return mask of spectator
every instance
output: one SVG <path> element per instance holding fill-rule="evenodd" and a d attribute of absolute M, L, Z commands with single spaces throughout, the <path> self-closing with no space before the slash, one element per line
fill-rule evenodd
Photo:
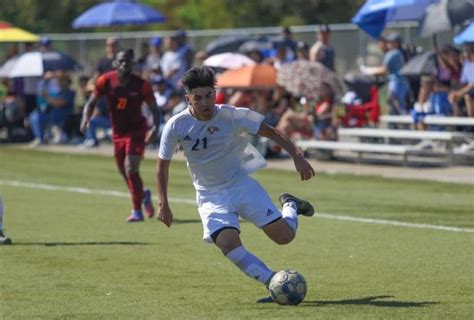
<path fill-rule="evenodd" d="M 161 65 L 160 64 L 161 58 L 163 54 L 162 51 L 162 39 L 159 37 L 155 37 L 150 40 L 150 46 L 151 50 L 149 54 L 147 55 L 145 63 L 145 67 L 146 79 L 151 79 L 150 77 L 150 73 L 153 68 L 153 67 Z"/>
<path fill-rule="evenodd" d="M 297 45 L 297 44 L 293 39 L 293 35 L 291 30 L 290 27 L 286 26 L 281 30 L 282 44 L 285 46 L 287 55 L 286 58 L 288 61 L 292 61 L 296 59 Z"/>
<path fill-rule="evenodd" d="M 319 28 L 317 35 L 317 40 L 314 44 L 310 49 L 309 55 L 310 61 L 316 61 L 321 63 L 331 70 L 335 71 L 335 51 L 330 43 L 331 37 L 331 31 L 328 24 L 322 24 Z"/>
<path fill-rule="evenodd" d="M 52 41 L 47 37 L 42 37 L 39 42 L 39 51 L 44 52 L 53 50 L 52 49 Z"/>
<path fill-rule="evenodd" d="M 187 34 L 185 30 L 178 30 L 174 36 L 177 42 L 177 48 L 176 52 L 180 66 L 177 75 L 179 80 L 183 76 L 186 71 L 192 67 L 194 60 L 194 51 L 191 46 L 187 42 Z M 180 82 L 178 80 L 176 83 Z"/>
<path fill-rule="evenodd" d="M 162 74 L 166 80 L 168 80 L 172 86 L 176 86 L 179 79 L 178 73 L 180 68 L 180 63 L 179 58 L 177 53 L 178 47 L 178 43 L 175 37 L 167 37 L 164 42 L 165 50 L 166 50 L 161 60 L 160 65 Z"/>
<path fill-rule="evenodd" d="M 146 61 L 148 54 L 149 56 L 150 50 L 150 46 L 149 41 L 143 41 L 141 44 L 141 54 L 139 58 L 137 60 L 135 66 L 137 73 L 143 77 L 147 76 L 145 73 Z"/>
<path fill-rule="evenodd" d="M 67 137 L 64 131 L 64 126 L 66 120 L 72 112 L 74 105 L 74 100 L 75 92 L 70 89 L 71 80 L 67 74 L 60 72 L 57 74 L 51 74 L 47 72 L 45 75 L 44 80 L 40 82 L 40 102 L 37 109 L 30 114 L 29 119 L 31 128 L 35 137 L 35 139 L 31 145 L 32 147 L 46 143 L 48 139 L 45 134 L 47 129 L 51 125 L 51 131 L 54 143 L 62 143 L 66 141 Z"/>
<path fill-rule="evenodd" d="M 299 41 L 297 44 L 296 55 L 296 59 L 299 60 L 309 60 L 309 48 L 308 44 L 303 41 Z"/>
<path fill-rule="evenodd" d="M 465 103 L 466 111 L 468 117 L 474 117 L 474 44 L 467 44 L 463 49 L 463 53 L 465 57 L 462 69 L 460 82 L 464 85 L 457 90 L 453 90 L 449 95 L 449 100 L 458 107 L 457 103 L 462 99 Z"/>
<path fill-rule="evenodd" d="M 392 33 L 379 39 L 379 45 L 382 50 L 385 50 L 383 65 L 376 67 L 366 67 L 362 66 L 361 70 L 365 73 L 378 76 L 381 75 L 388 75 L 388 97 L 389 114 L 394 115 L 407 114 L 408 111 L 407 106 L 409 91 L 409 86 L 406 78 L 398 73 L 404 64 L 404 57 L 399 49 L 401 44 L 401 38 L 397 33 Z"/>
<path fill-rule="evenodd" d="M 97 78 L 98 76 L 114 69 L 113 62 L 115 58 L 115 56 L 118 52 L 120 50 L 120 46 L 117 38 L 113 37 L 110 37 L 106 39 L 106 52 L 105 56 L 100 59 L 96 70 L 96 74 L 94 78 Z"/>

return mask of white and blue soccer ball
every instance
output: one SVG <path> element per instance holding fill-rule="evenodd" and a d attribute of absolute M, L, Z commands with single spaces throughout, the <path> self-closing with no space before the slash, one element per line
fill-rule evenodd
<path fill-rule="evenodd" d="M 269 284 L 269 291 L 272 298 L 275 302 L 281 305 L 297 305 L 303 301 L 307 292 L 307 284 L 304 278 L 300 273 L 295 270 L 283 270 L 276 273 L 272 278 Z"/>

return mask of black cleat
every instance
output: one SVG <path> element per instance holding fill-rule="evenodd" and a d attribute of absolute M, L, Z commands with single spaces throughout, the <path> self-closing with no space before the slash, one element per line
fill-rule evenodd
<path fill-rule="evenodd" d="M 256 303 L 274 303 L 274 301 L 271 296 L 269 296 L 267 297 L 261 298 L 256 301 Z"/>
<path fill-rule="evenodd" d="M 11 239 L 7 237 L 2 233 L 0 231 L 0 245 L 8 245 L 12 244 L 12 243 Z"/>
<path fill-rule="evenodd" d="M 307 201 L 298 198 L 288 193 L 284 193 L 279 196 L 279 201 L 282 206 L 287 202 L 289 201 L 293 201 L 296 205 L 297 209 L 297 213 L 298 215 L 302 215 L 310 217 L 314 215 L 314 207 Z"/>

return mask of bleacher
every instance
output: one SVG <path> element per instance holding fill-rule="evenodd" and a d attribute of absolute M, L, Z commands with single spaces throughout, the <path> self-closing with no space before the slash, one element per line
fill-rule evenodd
<path fill-rule="evenodd" d="M 296 144 L 302 149 L 309 152 L 328 152 L 332 157 L 341 153 L 349 153 L 355 155 L 358 162 L 363 161 L 365 155 L 386 155 L 390 157 L 401 157 L 403 165 L 408 165 L 410 159 L 416 157 L 417 162 L 430 159 L 431 163 L 433 158 L 452 164 L 459 160 L 474 165 L 474 152 L 469 150 L 465 151 L 461 150 L 460 146 L 474 146 L 474 133 L 457 131 L 459 128 L 474 127 L 474 118 L 426 116 L 425 120 L 426 124 L 444 127 L 446 131 L 421 131 L 402 129 L 374 128 L 339 128 L 338 133 L 339 141 L 300 140 Z M 390 124 L 401 124 L 405 126 L 412 124 L 412 118 L 408 116 L 381 116 L 381 124 L 387 127 Z"/>

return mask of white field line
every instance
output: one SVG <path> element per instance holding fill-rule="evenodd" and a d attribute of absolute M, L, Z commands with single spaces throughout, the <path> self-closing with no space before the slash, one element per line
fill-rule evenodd
<path fill-rule="evenodd" d="M 414 223 L 400 221 L 377 219 L 365 218 L 353 216 L 328 214 L 322 213 L 316 213 L 314 216 L 318 218 L 336 220 L 347 221 L 370 224 L 390 225 L 393 226 L 409 228 L 428 229 L 452 232 L 470 233 L 474 233 L 474 228 L 466 228 L 437 225 Z M 123 192 L 110 190 L 92 189 L 80 187 L 72 187 L 28 182 L 0 180 L 0 185 L 15 187 L 46 190 L 69 192 L 85 194 L 110 196 L 127 198 L 130 197 L 128 192 Z M 183 203 L 196 205 L 195 200 L 183 198 L 177 198 L 171 197 L 168 199 L 172 202 Z"/>

